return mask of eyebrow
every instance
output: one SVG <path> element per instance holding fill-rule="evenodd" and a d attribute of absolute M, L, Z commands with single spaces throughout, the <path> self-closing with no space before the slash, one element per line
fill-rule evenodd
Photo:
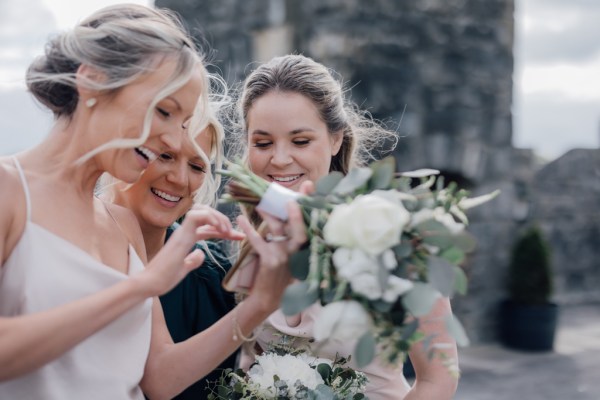
<path fill-rule="evenodd" d="M 289 135 L 294 135 L 299 134 L 305 132 L 314 132 L 314 129 L 306 127 L 302 127 L 293 130 L 289 132 L 288 131 Z M 250 133 L 253 135 L 267 136 L 271 136 L 271 133 L 258 129 L 255 130 Z"/>

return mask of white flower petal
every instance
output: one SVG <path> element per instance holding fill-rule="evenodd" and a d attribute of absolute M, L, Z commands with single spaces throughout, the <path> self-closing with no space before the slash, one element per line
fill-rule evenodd
<path fill-rule="evenodd" d="M 470 198 L 462 198 L 458 203 L 458 207 L 462 210 L 466 210 L 478 206 L 487 202 L 493 199 L 499 195 L 500 190 L 496 190 L 488 194 L 476 197 Z"/>
<path fill-rule="evenodd" d="M 437 175 L 441 174 L 439 170 L 431 169 L 419 169 L 413 171 L 401 172 L 400 175 L 412 178 L 416 178 L 427 177 L 433 175 Z"/>

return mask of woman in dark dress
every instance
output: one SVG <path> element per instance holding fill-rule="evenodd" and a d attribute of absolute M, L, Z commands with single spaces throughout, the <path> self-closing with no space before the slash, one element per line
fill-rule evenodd
<path fill-rule="evenodd" d="M 109 186 L 110 190 L 105 190 L 105 196 L 110 196 L 114 203 L 127 207 L 135 214 L 141 227 L 149 260 L 160 250 L 178 226 L 175 221 L 182 217 L 195 203 L 212 204 L 214 199 L 219 175 L 213 176 L 207 167 L 208 163 L 220 168 L 222 156 L 223 128 L 215 118 L 211 117 L 207 128 L 196 137 L 196 143 L 205 156 L 205 160 L 196 150 L 190 139 L 185 138 L 180 149 L 171 149 L 161 154 L 147 169 L 136 183 L 128 185 L 121 183 Z M 169 292 L 160 297 L 162 308 L 169 331 L 175 343 L 183 341 L 208 328 L 235 307 L 235 301 L 232 294 L 222 289 L 221 282 L 231 265 L 217 242 L 207 241 L 202 243 L 197 243 L 194 248 L 204 252 L 205 260 L 201 266 L 190 273 L 176 286 Z M 205 399 L 210 391 L 206 390 L 208 383 L 217 380 L 221 373 L 221 369 L 234 367 L 237 351 L 214 371 L 189 387 L 176 397 L 177 400 Z"/>

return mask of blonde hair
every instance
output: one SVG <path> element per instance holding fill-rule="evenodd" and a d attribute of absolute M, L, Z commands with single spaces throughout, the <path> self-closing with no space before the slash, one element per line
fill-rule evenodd
<path fill-rule="evenodd" d="M 190 124 L 190 131 L 199 133 L 209 131 L 212 135 L 210 154 L 206 155 L 194 140 L 192 142 L 198 154 L 206 165 L 205 178 L 202 184 L 194 196 L 194 203 L 210 205 L 215 208 L 218 198 L 218 193 L 221 182 L 221 175 L 214 172 L 222 168 L 224 160 L 224 142 L 225 134 L 223 126 L 218 119 L 214 112 L 211 111 L 207 119 L 207 124 L 202 128 L 198 126 L 201 122 L 193 118 Z"/>
<path fill-rule="evenodd" d="M 184 27 L 180 19 L 174 12 L 164 9 L 158 9 L 132 4 L 120 4 L 100 9 L 71 30 L 56 36 L 47 43 L 44 55 L 37 58 L 29 67 L 26 78 L 28 88 L 38 101 L 50 109 L 57 118 L 72 118 L 79 101 L 76 80 L 77 69 L 82 65 L 87 65 L 98 71 L 105 79 L 98 81 L 80 77 L 82 85 L 90 89 L 112 94 L 130 84 L 143 75 L 152 71 L 166 58 L 176 60 L 176 67 L 168 83 L 161 88 L 151 103 L 145 115 L 140 137 L 132 139 L 116 139 L 102 145 L 82 156 L 78 162 L 84 162 L 98 153 L 111 148 L 140 146 L 149 137 L 154 108 L 159 101 L 185 85 L 197 69 L 201 70 L 203 90 L 195 107 L 195 113 L 201 116 L 205 115 L 209 101 L 209 88 L 214 77 L 207 72 L 203 64 L 203 59 Z M 199 124 L 207 125 L 206 119 Z"/>

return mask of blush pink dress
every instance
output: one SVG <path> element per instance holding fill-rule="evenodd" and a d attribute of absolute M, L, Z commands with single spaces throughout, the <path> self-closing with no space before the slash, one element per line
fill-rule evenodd
<path fill-rule="evenodd" d="M 312 339 L 312 331 L 315 320 L 322 307 L 316 303 L 303 311 L 300 316 L 300 324 L 294 327 L 289 326 L 283 313 L 279 310 L 274 313 L 259 327 L 255 331 L 257 338 L 257 344 L 263 349 L 267 348 L 270 343 L 276 343 L 281 341 L 281 333 L 298 338 L 294 343 L 304 345 Z M 360 369 L 367 377 L 369 381 L 366 388 L 365 394 L 371 400 L 394 400 L 403 399 L 408 392 L 410 388 L 402 372 L 402 366 L 392 367 L 385 365 L 376 358 L 368 366 Z M 310 346 L 314 356 L 331 359 L 335 359 L 336 353 L 342 356 L 349 356 L 354 350 L 355 342 L 335 342 L 331 341 L 321 346 L 316 346 L 313 342 Z M 247 370 L 255 359 L 248 349 L 243 349 L 240 361 L 240 367 Z M 347 366 L 358 369 L 352 360 Z"/>

